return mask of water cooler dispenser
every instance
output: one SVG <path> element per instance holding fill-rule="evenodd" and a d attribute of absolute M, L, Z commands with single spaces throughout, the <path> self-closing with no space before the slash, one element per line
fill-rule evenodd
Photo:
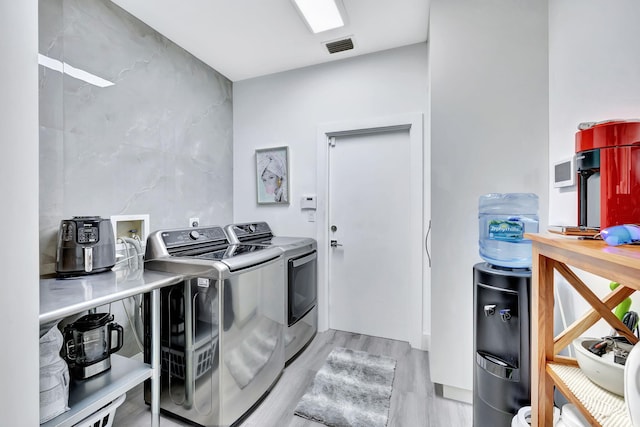
<path fill-rule="evenodd" d="M 478 263 L 473 267 L 474 283 L 474 372 L 473 423 L 474 427 L 509 427 L 514 416 L 521 407 L 530 405 L 530 366 L 531 362 L 530 345 L 530 296 L 531 274 L 530 269 L 516 269 L 493 266 L 487 263 Z"/>
<path fill-rule="evenodd" d="M 526 232 L 538 233 L 538 197 L 531 193 L 492 193 L 481 196 L 479 200 L 479 254 L 486 262 L 473 266 L 474 306 L 474 373 L 473 422 L 474 427 L 510 427 L 514 416 L 521 407 L 530 405 L 531 387 L 530 315 L 531 275 L 531 241 L 523 237 Z"/>

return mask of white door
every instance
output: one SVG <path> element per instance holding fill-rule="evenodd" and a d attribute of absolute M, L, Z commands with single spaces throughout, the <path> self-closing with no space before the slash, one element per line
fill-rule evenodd
<path fill-rule="evenodd" d="M 329 328 L 412 342 L 421 330 L 422 306 L 422 159 L 416 162 L 412 157 L 416 150 L 411 144 L 408 128 L 333 137 L 329 150 L 329 194 L 328 237 L 333 243 L 329 249 Z"/>

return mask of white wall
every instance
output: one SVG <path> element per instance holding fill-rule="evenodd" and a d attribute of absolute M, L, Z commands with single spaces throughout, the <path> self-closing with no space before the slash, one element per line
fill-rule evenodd
<path fill-rule="evenodd" d="M 36 0 L 25 0 L 17 2 L 0 2 L 0 53 L 5 64 L 0 69 L 0 185 L 0 197 L 2 204 L 0 211 L 0 221 L 3 225 L 0 255 L 0 317 L 2 348 L 0 352 L 0 379 L 3 389 L 0 400 L 0 426 L 39 425 L 38 328 L 39 299 L 38 284 L 38 78 L 37 54 L 38 50 L 38 12 Z"/>
<path fill-rule="evenodd" d="M 550 132 L 549 155 L 551 162 L 568 157 L 575 153 L 575 133 L 580 122 L 613 119 L 640 118 L 640 27 L 637 20 L 640 15 L 640 3 L 636 0 L 616 0 L 612 2 L 604 2 L 596 0 L 549 0 L 549 122 Z M 577 221 L 577 201 L 576 186 L 563 191 L 550 187 L 549 196 L 549 223 L 575 225 Z M 563 301 L 567 308 L 568 323 L 574 319 L 576 313 L 581 314 L 587 307 L 583 300 L 561 284 L 558 289 L 563 290 Z M 600 295 L 608 293 L 608 280 L 598 279 L 593 276 L 584 276 L 584 280 Z M 608 334 L 609 327 L 602 322 L 588 334 Z M 640 298 L 635 297 L 631 310 L 640 311 Z"/>
<path fill-rule="evenodd" d="M 466 400 L 470 400 L 473 381 L 473 281 L 472 266 L 481 260 L 478 254 L 477 197 L 489 192 L 534 192 L 540 197 L 540 228 L 546 227 L 548 184 L 548 113 L 547 4 L 539 1 L 487 0 L 480 2 L 469 0 L 432 0 L 430 23 L 432 194 L 432 312 L 431 375 L 433 381 L 444 385 L 445 396 Z"/>
<path fill-rule="evenodd" d="M 549 74 L 550 144 L 549 155 L 552 162 L 575 154 L 575 133 L 580 122 L 622 118 L 640 118 L 640 26 L 637 21 L 640 14 L 640 2 L 633 0 L 616 0 L 612 2 L 604 2 L 596 0 L 558 0 L 549 2 Z M 550 222 L 575 225 L 577 220 L 577 202 L 576 187 L 564 192 L 550 188 Z"/>
<path fill-rule="evenodd" d="M 401 48 L 234 83 L 233 103 L 234 107 L 234 222 L 264 220 L 270 223 L 276 235 L 305 236 L 317 238 L 316 223 L 309 223 L 300 209 L 300 198 L 306 194 L 316 194 L 317 152 L 317 126 L 322 123 L 376 118 L 412 112 L 427 113 L 428 104 L 427 53 L 426 42 Z M 256 179 L 254 149 L 288 145 L 290 152 L 290 165 L 291 205 L 256 205 Z M 424 315 L 423 330 L 428 336 L 430 329 L 428 310 L 430 290 L 424 289 L 424 305 L 427 309 Z M 322 314 L 326 301 L 319 294 L 321 328 L 327 326 Z"/>

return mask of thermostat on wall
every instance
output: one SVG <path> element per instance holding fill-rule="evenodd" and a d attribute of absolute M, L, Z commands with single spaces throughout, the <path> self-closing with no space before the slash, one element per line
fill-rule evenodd
<path fill-rule="evenodd" d="M 314 210 L 317 208 L 316 197 L 315 195 L 306 195 L 301 198 L 301 209 L 309 209 Z"/>
<path fill-rule="evenodd" d="M 575 185 L 575 155 L 570 158 L 554 163 L 553 172 L 553 179 L 554 187 L 566 187 Z"/>

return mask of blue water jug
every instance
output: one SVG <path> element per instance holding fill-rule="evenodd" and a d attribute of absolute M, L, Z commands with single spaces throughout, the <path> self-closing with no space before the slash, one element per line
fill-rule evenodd
<path fill-rule="evenodd" d="M 539 225 L 538 210 L 538 196 L 532 193 L 490 193 L 479 197 L 479 253 L 482 258 L 492 265 L 511 268 L 531 268 L 532 257 L 531 240 L 524 238 L 524 233 L 537 233 Z"/>

